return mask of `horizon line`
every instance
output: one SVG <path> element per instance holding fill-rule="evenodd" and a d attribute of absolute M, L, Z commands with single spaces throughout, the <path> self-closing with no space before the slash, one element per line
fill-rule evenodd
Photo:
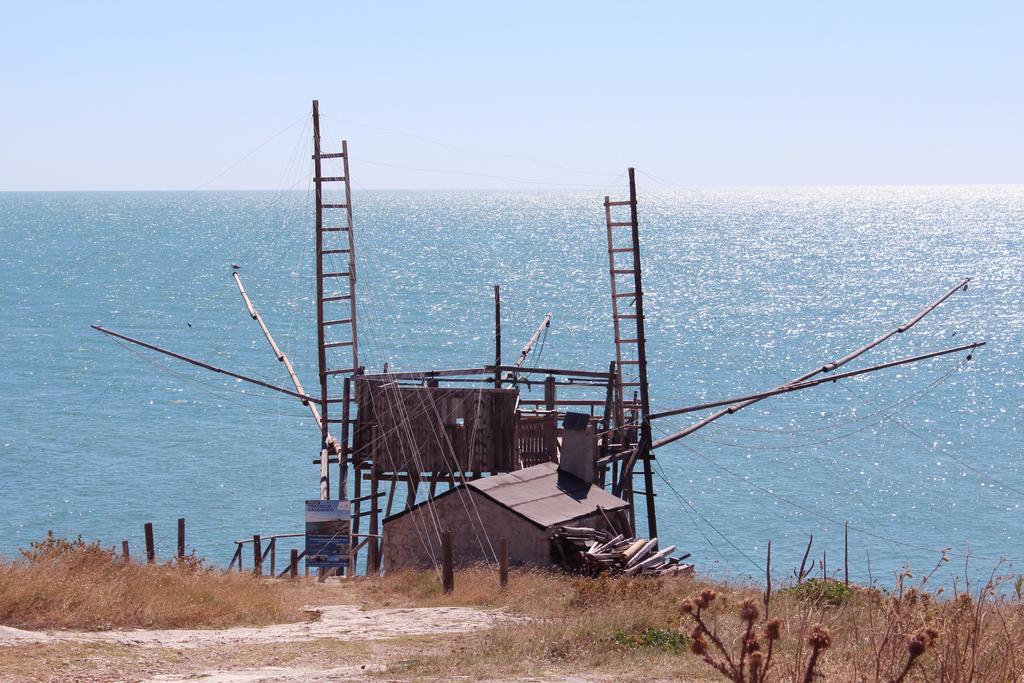
<path fill-rule="evenodd" d="M 647 187 L 642 191 L 649 192 L 695 191 L 702 190 L 794 189 L 877 188 L 922 187 L 1007 187 L 1024 186 L 1024 181 L 1010 182 L 938 182 L 882 183 L 771 184 L 727 185 L 692 185 Z M 312 191 L 312 187 L 304 189 L 290 188 L 249 188 L 237 187 L 216 189 L 150 188 L 128 189 L 83 189 L 77 188 L 55 189 L 0 189 L 0 194 L 87 193 L 156 193 L 209 194 L 221 192 L 258 192 L 279 193 L 284 192 L 307 193 Z M 376 188 L 370 187 L 353 189 L 353 193 L 374 192 L 414 192 L 418 191 L 441 192 L 447 191 L 464 192 L 520 191 L 527 192 L 573 192 L 586 193 L 594 189 L 565 184 L 565 186 L 551 187 L 406 187 L 399 188 L 385 187 Z"/>

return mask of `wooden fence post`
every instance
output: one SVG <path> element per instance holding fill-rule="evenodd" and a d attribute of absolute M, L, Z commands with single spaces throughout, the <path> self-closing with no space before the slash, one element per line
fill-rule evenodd
<path fill-rule="evenodd" d="M 270 546 L 270 576 L 272 577 L 276 576 L 275 570 L 276 562 L 276 537 L 271 539 Z"/>
<path fill-rule="evenodd" d="M 848 552 L 848 520 L 844 525 L 844 581 L 846 586 L 849 586 L 849 575 Z"/>
<path fill-rule="evenodd" d="M 501 538 L 499 542 L 499 578 L 500 586 L 503 587 L 507 586 L 508 582 L 508 540 L 505 538 Z"/>
<path fill-rule="evenodd" d="M 291 579 L 297 578 L 298 560 L 298 550 L 293 548 L 290 553 L 290 561 L 289 574 Z"/>
<path fill-rule="evenodd" d="M 372 536 L 368 539 L 367 550 L 367 575 L 371 575 L 375 576 L 379 574 L 380 569 L 379 554 L 379 546 L 377 537 Z M 370 503 L 376 505 L 376 499 Z M 353 565 L 353 573 L 355 571 Z"/>
<path fill-rule="evenodd" d="M 177 523 L 177 557 L 182 560 L 185 556 L 185 518 L 178 518 Z"/>
<path fill-rule="evenodd" d="M 262 576 L 262 556 L 261 537 L 257 533 L 253 538 L 254 566 L 254 574 L 258 576 Z"/>
<path fill-rule="evenodd" d="M 442 558 L 442 579 L 443 591 L 450 594 L 454 589 L 454 570 L 453 565 L 452 534 L 448 531 L 441 532 Z"/>
<path fill-rule="evenodd" d="M 151 522 L 146 522 L 144 526 L 146 552 L 147 562 L 152 564 L 155 560 L 155 552 L 154 541 L 153 526 Z"/>
<path fill-rule="evenodd" d="M 126 539 L 122 541 L 122 547 L 123 561 L 126 563 L 130 562 L 129 544 L 128 540 Z"/>

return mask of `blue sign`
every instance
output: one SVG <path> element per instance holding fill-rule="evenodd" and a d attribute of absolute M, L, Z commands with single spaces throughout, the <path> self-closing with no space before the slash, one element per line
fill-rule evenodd
<path fill-rule="evenodd" d="M 348 567 L 351 542 L 350 517 L 350 500 L 307 500 L 305 511 L 306 534 L 305 539 L 305 554 L 307 565 L 312 567 L 339 568 Z"/>

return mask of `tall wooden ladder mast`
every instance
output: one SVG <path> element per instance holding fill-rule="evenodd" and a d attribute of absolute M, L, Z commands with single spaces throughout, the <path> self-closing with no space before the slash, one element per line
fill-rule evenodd
<path fill-rule="evenodd" d="M 643 462 L 644 491 L 649 537 L 657 537 L 657 530 L 653 483 L 649 391 L 644 321 L 643 292 L 635 175 L 634 168 L 628 168 L 629 200 L 613 201 L 607 195 L 604 201 L 606 220 L 616 361 L 614 415 L 618 434 L 624 441 L 631 438 L 637 425 L 629 418 L 634 415 L 639 422 L 639 436 L 635 448 L 635 456 L 624 460 L 618 488 L 624 493 L 633 511 L 634 493 L 633 479 L 635 462 Z M 628 232 L 628 237 L 619 237 L 624 232 Z"/>
<path fill-rule="evenodd" d="M 329 467 L 332 456 L 337 455 L 340 473 L 339 494 L 342 499 L 347 497 L 346 485 L 348 444 L 347 394 L 341 399 L 332 394 L 333 378 L 345 378 L 344 386 L 348 389 L 348 376 L 356 373 L 359 367 L 356 313 L 356 276 L 355 249 L 347 141 L 343 140 L 341 152 L 323 152 L 321 148 L 319 106 L 317 100 L 313 100 L 313 148 L 315 199 L 316 296 L 318 363 L 321 404 L 321 463 L 320 499 L 330 498 Z M 330 160 L 335 167 L 340 159 L 342 175 L 326 175 L 324 160 Z M 339 444 L 329 433 L 331 424 L 342 424 L 342 438 Z M 343 404 L 343 417 L 333 418 L 331 406 Z M 328 191 L 327 187 L 336 187 L 339 182 L 342 188 Z"/>

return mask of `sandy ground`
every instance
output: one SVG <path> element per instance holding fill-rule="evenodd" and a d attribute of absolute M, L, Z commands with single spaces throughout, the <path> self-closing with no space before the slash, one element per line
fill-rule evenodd
<path fill-rule="evenodd" d="M 36 667 L 42 680 L 202 681 L 208 683 L 258 683 L 304 681 L 347 681 L 378 675 L 410 652 L 407 646 L 398 646 L 393 643 L 442 637 L 447 634 L 484 631 L 499 623 L 518 618 L 500 612 L 460 607 L 378 609 L 364 610 L 356 606 L 336 605 L 308 608 L 310 621 L 261 627 L 236 627 L 221 629 L 126 630 L 120 631 L 29 631 L 0 626 L 0 653 L 7 662 L 54 659 L 69 667 L 61 671 Z M 38 680 L 9 671 L 16 680 Z M 0 665 L 0 678 L 9 679 Z M 254 656 L 233 656 L 243 651 Z M 243 659 L 248 666 L 238 666 Z"/>
<path fill-rule="evenodd" d="M 224 629 L 129 630 L 123 631 L 58 631 L 38 632 L 0 626 L 0 646 L 65 642 L 103 642 L 146 647 L 163 647 L 179 649 L 240 644 L 278 643 L 321 639 L 358 640 L 375 640 L 411 635 L 427 635 L 473 631 L 488 628 L 511 617 L 498 612 L 459 607 L 418 608 L 364 610 L 355 606 L 325 606 L 307 609 L 311 617 L 308 622 L 256 627 L 235 627 Z"/>

